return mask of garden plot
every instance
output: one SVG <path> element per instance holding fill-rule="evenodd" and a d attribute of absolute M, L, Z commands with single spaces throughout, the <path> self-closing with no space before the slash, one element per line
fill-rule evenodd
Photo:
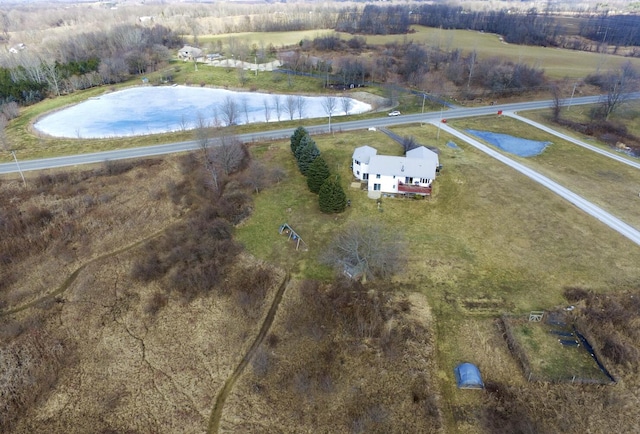
<path fill-rule="evenodd" d="M 530 380 L 558 382 L 573 382 L 607 384 L 613 381 L 609 374 L 602 369 L 593 355 L 589 344 L 572 325 L 561 317 L 549 318 L 546 314 L 546 319 L 541 322 L 533 322 L 524 317 L 503 317 L 507 339 L 511 350 L 522 366 L 526 377 Z"/>

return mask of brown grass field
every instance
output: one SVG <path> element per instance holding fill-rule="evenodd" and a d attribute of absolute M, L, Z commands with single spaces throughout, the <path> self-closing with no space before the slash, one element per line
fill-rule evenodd
<path fill-rule="evenodd" d="M 322 425 L 332 432 L 398 432 L 403 427 L 418 432 L 504 432 L 489 423 L 510 427 L 519 419 L 542 431 L 579 432 L 589 424 L 593 432 L 603 432 L 613 415 L 620 432 L 630 432 L 638 416 L 625 405 L 635 400 L 636 380 L 628 374 L 614 389 L 609 386 L 575 386 L 526 383 L 493 318 L 501 312 L 524 312 L 563 304 L 563 288 L 578 285 L 603 294 L 637 288 L 639 249 L 557 198 L 462 143 L 459 150 L 444 146 L 449 137 L 442 133 L 438 142 L 433 126 L 402 129 L 422 143 L 440 146 L 443 169 L 432 198 L 425 201 L 385 199 L 382 213 L 358 189 L 347 192 L 353 204 L 344 215 L 322 216 L 294 167 L 286 142 L 253 146 L 254 158 L 285 169 L 289 177 L 254 197 L 254 215 L 238 227 L 236 238 L 259 260 L 292 271 L 293 283 L 312 278 L 332 281 L 332 271 L 317 265 L 315 259 L 333 231 L 351 219 L 375 219 L 391 224 L 410 239 L 406 271 L 385 289 L 382 329 L 354 340 L 344 319 L 325 332 L 310 326 L 301 300 L 300 283 L 290 285 L 267 338 L 230 393 L 222 413 L 221 429 L 234 432 L 305 431 Z M 217 393 L 257 332 L 271 293 L 249 319 L 234 299 L 214 294 L 186 301 L 172 294 L 154 315 L 154 297 L 162 291 L 162 283 L 132 281 L 129 271 L 142 246 L 88 264 L 58 298 L 2 318 L 3 339 L 27 339 L 17 331 L 34 326 L 63 343 L 69 360 L 16 424 L 14 432 L 81 432 L 85 429 L 154 431 L 154 426 L 170 432 L 204 432 Z M 5 311 L 58 287 L 69 274 L 91 258 L 134 244 L 189 215 L 186 203 L 174 205 L 166 186 L 181 179 L 179 160 L 169 158 L 136 166 L 115 176 L 95 176 L 72 188 L 58 183 L 51 193 L 28 196 L 16 181 L 3 180 L 1 185 L 8 202 L 28 209 L 35 205 L 75 209 L 78 225 L 65 250 L 53 242 L 15 269 L 14 281 L 5 291 Z M 400 147 L 379 132 L 367 132 L 315 137 L 325 157 L 347 186 L 350 181 L 348 158 L 354 147 L 366 142 L 389 154 L 400 154 Z M 478 363 L 490 391 L 458 391 L 453 384 L 453 366 L 462 360 Z M 309 244 L 308 252 L 297 252 L 276 230 L 283 221 L 289 222 Z M 229 275 L 255 264 L 256 258 L 238 262 Z M 388 338 L 405 329 L 412 331 L 399 340 Z M 86 195 L 105 198 L 93 205 Z M 53 248 L 79 253 L 51 254 Z M 315 360 L 325 353 L 326 365 Z"/>
<path fill-rule="evenodd" d="M 634 433 L 640 431 L 639 335 L 636 296 L 640 299 L 640 248 L 533 182 L 434 127 L 413 125 L 392 130 L 440 150 L 441 171 L 429 200 L 383 199 L 381 210 L 361 190 L 351 189 L 350 157 L 355 147 L 368 143 L 384 154 L 401 155 L 400 146 L 380 132 L 362 131 L 314 137 L 332 171 L 338 175 L 352 205 L 342 214 L 323 215 L 295 165 L 286 140 L 251 146 L 252 158 L 269 168 L 282 167 L 287 177 L 256 194 L 242 190 L 242 174 L 230 180 L 225 214 L 252 209 L 233 229 L 233 240 L 243 247 L 208 245 L 212 232 L 226 228 L 217 218 L 223 215 L 203 176 L 181 156 L 39 174 L 29 174 L 25 189 L 14 175 L 0 178 L 0 363 L 0 408 L 6 410 L 0 428 L 15 433 L 152 432 L 207 432 L 220 391 L 246 355 L 259 332 L 279 285 L 291 276 L 268 333 L 237 378 L 214 425 L 222 431 L 242 433 L 293 432 L 602 433 Z M 560 307 L 576 303 L 575 320 L 586 322 L 618 383 L 613 386 L 528 382 L 506 344 L 498 316 Z M 554 142 L 542 155 L 520 160 L 638 227 L 639 175 L 626 167 L 506 118 L 451 121 L 451 126 L 494 130 Z M 356 220 L 382 222 L 408 241 L 403 272 L 388 282 L 372 282 L 365 287 L 340 280 L 318 260 L 335 231 Z M 20 130 L 28 157 L 76 152 L 83 146 L 95 151 L 115 145 L 109 141 L 49 141 Z M 464 360 L 478 364 L 487 387 L 484 391 L 457 390 L 454 383 L 453 367 Z M 495 50 L 495 35 L 427 33 L 420 29 L 415 37 L 440 38 L 442 45 L 466 43 L 477 50 Z M 578 73 L 562 68 L 571 62 L 549 51 L 505 54 L 535 57 L 557 68 L 557 77 Z M 309 250 L 297 251 L 277 230 L 286 221 L 302 236 Z M 186 133 L 125 141 L 128 146 L 193 138 Z M 189 81 L 224 79 L 225 72 L 182 73 Z M 62 102 L 50 102 L 28 109 L 21 128 L 38 115 Z M 534 353 L 540 347 L 544 334 L 523 330 Z M 205 277 L 215 283 L 202 285 L 202 263 L 222 262 Z M 579 68 L 586 72 L 603 59 L 591 59 Z M 636 130 L 634 110 L 622 116 Z M 566 288 L 579 288 L 570 300 Z M 178 291 L 174 288 L 200 288 L 195 292 Z M 456 141 L 458 149 L 445 146 L 448 140 Z M 299 82 L 296 91 L 310 84 Z"/>

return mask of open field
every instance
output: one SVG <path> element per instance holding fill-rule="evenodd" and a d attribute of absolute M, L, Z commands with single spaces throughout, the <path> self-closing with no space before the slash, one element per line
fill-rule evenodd
<path fill-rule="evenodd" d="M 517 432 L 630 433 L 640 432 L 640 382 L 632 367 L 618 366 L 621 380 L 615 387 L 529 383 L 506 345 L 497 317 L 567 305 L 565 288 L 585 288 L 599 303 L 640 289 L 640 248 L 532 181 L 430 125 L 391 128 L 400 136 L 413 136 L 419 144 L 438 147 L 443 168 L 434 185 L 433 196 L 425 200 L 382 199 L 381 211 L 361 190 L 351 189 L 350 157 L 355 147 L 367 144 L 388 155 L 402 155 L 401 147 L 381 132 L 361 131 L 313 137 L 332 171 L 338 175 L 352 205 L 343 214 L 323 215 L 298 171 L 286 140 L 250 146 L 252 157 L 269 168 L 282 168 L 286 177 L 257 194 L 242 192 L 242 177 L 231 181 L 235 202 L 227 202 L 226 212 L 251 209 L 252 214 L 229 231 L 245 249 L 222 274 L 215 269 L 205 277 L 217 282 L 194 295 L 180 293 L 175 287 L 202 287 L 202 275 L 188 273 L 203 259 L 226 258 L 226 252 L 209 248 L 209 237 L 221 228 L 209 178 L 197 177 L 178 155 L 131 164 L 119 163 L 71 171 L 28 175 L 28 188 L 23 188 L 17 175 L 0 177 L 0 229 L 33 227 L 24 237 L 27 253 L 19 251 L 21 237 L 0 237 L 0 351 L 17 351 L 21 345 L 52 349 L 54 372 L 29 371 L 24 384 L 43 386 L 17 401 L 27 409 L 14 423 L 12 432 L 206 432 L 218 394 L 256 337 L 279 284 L 292 275 L 270 331 L 229 394 L 219 422 L 222 431 L 244 433 L 285 432 L 400 432 L 513 433 Z M 555 142 L 541 156 L 525 159 L 514 157 L 640 228 L 640 174 L 619 164 L 505 117 L 451 121 L 457 127 L 495 130 Z M 382 222 L 407 241 L 404 270 L 391 281 L 359 287 L 335 279 L 335 272 L 317 261 L 335 232 L 352 221 Z M 451 48 L 477 49 L 481 56 L 500 55 L 546 68 L 550 76 L 579 78 L 599 68 L 611 68 L 627 58 L 502 44 L 495 35 L 418 28 L 407 38 Z M 27 125 L 43 113 L 103 92 L 104 88 L 58 98 L 27 108 L 10 127 L 21 159 L 194 139 L 190 132 L 117 140 L 56 140 L 32 136 Z M 313 80 L 249 74 L 242 88 L 237 70 L 173 63 L 170 72 L 178 83 L 313 94 L 322 90 Z M 457 390 L 452 369 L 463 360 L 478 364 L 488 389 L 484 391 Z M 280 45 L 321 34 L 317 32 L 236 35 L 249 38 L 273 37 Z M 310 249 L 299 252 L 277 229 L 286 221 L 301 235 Z M 266 285 L 256 302 L 250 292 L 252 272 L 261 272 Z M 636 313 L 618 317 L 629 336 L 637 336 Z M 564 361 L 544 367 L 539 356 L 537 368 L 552 377 Z M 637 132 L 637 107 L 622 116 Z M 136 266 L 149 274 L 165 272 L 160 278 L 135 277 Z M 521 328 L 521 335 L 542 338 L 540 330 Z M 383 44 L 405 36 L 366 37 Z M 236 128 L 238 134 L 265 128 L 262 124 Z M 600 305 L 584 317 L 596 325 Z M 203 221 L 189 220 L 198 210 L 208 218 Z M 160 81 L 165 72 L 148 75 L 152 82 Z M 636 310 L 630 298 L 615 301 Z M 416 101 L 403 101 L 404 107 L 419 109 Z M 295 121 L 279 123 L 277 127 L 297 127 Z M 541 349 L 538 343 L 528 343 L 533 353 Z M 184 254 L 193 248 L 197 260 Z M 213 45 L 216 38 L 200 37 Z M 459 148 L 445 146 L 452 139 Z"/>
<path fill-rule="evenodd" d="M 532 401 L 520 408 L 544 431 L 556 431 L 564 419 L 559 416 L 572 408 L 571 422 L 579 428 L 581 418 L 591 423 L 597 433 L 606 419 L 603 412 L 614 415 L 619 426 L 633 426 L 634 413 L 629 413 L 615 400 L 590 420 L 586 407 L 575 410 L 576 398 L 592 404 L 608 394 L 608 389 L 562 388 L 526 383 L 492 318 L 503 312 L 527 312 L 565 303 L 561 294 L 566 286 L 581 286 L 603 293 L 638 288 L 640 249 L 543 189 L 461 142 L 455 150 L 444 145 L 451 138 L 429 125 L 396 130 L 400 135 L 413 135 L 419 143 L 438 146 L 444 168 L 435 185 L 433 197 L 427 200 L 384 199 L 381 213 L 361 190 L 347 190 L 352 204 L 343 215 L 329 216 L 319 214 L 315 197 L 307 191 L 293 163 L 288 141 L 252 146 L 253 156 L 271 167 L 281 166 L 288 177 L 254 197 L 253 215 L 237 228 L 237 239 L 260 260 L 291 272 L 295 280 L 310 278 L 332 280 L 333 271 L 317 265 L 317 258 L 334 231 L 349 221 L 360 219 L 378 220 L 392 226 L 409 241 L 405 270 L 389 287 L 394 295 L 413 292 L 425 297 L 434 319 L 428 327 L 437 343 L 435 353 L 421 353 L 419 341 L 402 350 L 411 369 L 424 369 L 416 360 L 424 360 L 426 388 L 438 391 L 438 406 L 446 432 L 483 432 L 497 409 L 495 393 L 515 393 Z M 76 346 L 79 363 L 63 371 L 51 395 L 24 418 L 18 432 L 28 432 L 54 422 L 54 429 L 67 429 L 74 414 L 82 411 L 105 427 L 132 427 L 133 413 L 149 414 L 144 426 L 194 427 L 195 432 L 206 423 L 215 395 L 242 353 L 220 353 L 216 348 L 245 348 L 259 326 L 255 321 L 237 325 L 238 308 L 218 296 L 199 298 L 186 304 L 173 297 L 155 316 L 147 313 L 159 284 L 133 282 L 127 272 L 138 249 L 90 265 L 64 294 L 65 303 L 56 303 L 42 311 L 52 315 L 43 326 L 75 325 L 62 335 Z M 309 402 L 294 397 L 315 396 L 314 370 L 308 387 L 302 375 L 293 380 L 276 372 L 291 372 L 278 362 L 269 372 L 277 376 L 264 381 L 257 364 L 240 379 L 224 410 L 221 426 L 254 432 L 267 430 L 270 413 L 273 398 L 274 384 L 287 384 L 287 402 Z M 117 203 L 136 199 L 139 207 L 167 210 L 152 220 L 162 225 L 164 218 L 179 218 L 186 208 L 163 207 L 163 184 L 181 179 L 175 158 L 167 158 L 150 177 L 141 168 L 102 184 L 121 190 Z M 401 155 L 401 148 L 382 133 L 368 131 L 314 137 L 322 152 L 347 189 L 350 182 L 349 159 L 354 147 L 367 143 L 378 148 L 381 153 Z M 294 337 L 285 320 L 296 304 L 294 294 L 288 294 L 273 326 L 282 346 L 271 351 L 279 361 L 294 348 L 310 348 L 304 336 Z M 453 368 L 459 361 L 477 362 L 492 393 L 458 391 L 453 384 Z M 286 220 L 310 246 L 308 252 L 297 252 L 276 230 Z M 202 355 L 189 360 L 188 370 L 179 374 L 187 362 L 170 352 L 174 341 L 189 346 L 186 353 Z M 364 406 L 344 415 L 365 424 L 372 422 L 371 407 Z M 262 416 L 246 425 L 235 425 L 250 411 L 248 405 L 258 407 Z M 124 232 L 114 232 L 130 241 L 140 222 L 133 220 Z M 324 420 L 321 413 L 315 421 L 303 417 L 289 421 L 297 426 Z M 26 321 L 38 311 L 26 310 L 11 321 Z M 628 396 L 636 383 L 631 380 L 617 392 Z M 122 218 L 141 214 L 138 208 L 124 208 Z M 139 184 L 140 190 L 123 189 L 116 179 L 131 185 Z M 152 202 L 138 202 L 146 187 Z M 18 186 L 3 179 L 3 186 L 19 191 Z M 38 292 L 57 284 L 44 281 Z M 182 403 L 172 411 L 172 396 Z M 96 180 L 91 189 L 100 195 L 99 184 Z M 337 353 L 353 354 L 348 345 Z M 69 416 L 58 417 L 60 408 L 65 408 Z M 92 252 L 100 245 L 87 240 Z M 432 404 L 424 401 L 425 409 L 432 413 Z M 383 363 L 381 373 L 393 371 Z M 13 303 L 30 299 L 24 294 Z M 234 333 L 219 336 L 220 329 Z M 251 393 L 250 404 L 242 398 Z"/>
<path fill-rule="evenodd" d="M 640 191 L 640 172 L 634 168 L 562 140 L 545 132 L 508 117 L 488 116 L 480 118 L 455 120 L 448 124 L 463 131 L 469 129 L 497 132 L 533 140 L 553 143 L 537 156 L 525 158 L 504 152 L 495 147 L 493 148 L 528 166 L 589 200 L 635 227 L 640 229 L 640 199 L 637 195 Z"/>
<path fill-rule="evenodd" d="M 287 143 L 254 148 L 259 158 L 288 167 L 292 176 L 256 199 L 255 214 L 238 230 L 238 237 L 251 252 L 270 261 L 291 264 L 293 255 L 300 260 L 293 271 L 304 277 L 330 277 L 330 270 L 323 271 L 313 264 L 328 235 L 348 220 L 371 219 L 387 222 L 410 241 L 407 253 L 407 269 L 398 281 L 425 294 L 437 318 L 439 376 L 450 423 L 464 432 L 478 432 L 478 421 L 467 420 L 467 409 L 483 405 L 476 394 L 475 398 L 453 387 L 453 366 L 460 361 L 474 361 L 491 381 L 499 381 L 501 384 L 519 384 L 521 372 L 506 350 L 506 346 L 492 324 L 491 317 L 502 312 L 528 312 L 563 303 L 562 290 L 567 286 L 583 285 L 601 293 L 633 288 L 639 284 L 636 261 L 640 259 L 640 249 L 581 213 L 576 213 L 573 207 L 470 147 L 459 143 L 459 150 L 444 146 L 449 138 L 442 132 L 437 142 L 435 128 L 429 126 L 400 129 L 399 134 L 413 135 L 421 144 L 439 145 L 444 168 L 434 187 L 434 196 L 426 201 L 383 199 L 383 213 L 376 209 L 375 202 L 366 198 L 366 192 L 348 190 L 353 205 L 342 215 L 331 217 L 316 214 L 315 199 L 300 186 L 301 177 L 295 173 Z M 367 144 L 378 147 L 383 152 L 400 153 L 400 148 L 380 133 L 343 134 L 332 141 L 325 137 L 314 138 L 341 176 L 345 190 L 351 180 L 348 164 L 354 146 Z M 309 252 L 296 253 L 284 238 L 278 238 L 277 226 L 287 220 L 309 245 Z M 495 350 L 495 345 L 505 345 L 503 352 Z M 469 334 L 472 329 L 476 341 Z"/>
<path fill-rule="evenodd" d="M 544 69 L 548 76 L 555 79 L 569 78 L 579 79 L 599 70 L 617 69 L 628 61 L 640 68 L 640 59 L 613 55 L 543 47 L 517 45 L 500 42 L 498 35 L 465 30 L 446 30 L 414 25 L 412 28 L 415 32 L 408 35 L 368 35 L 364 36 L 368 44 L 383 45 L 389 43 L 411 41 L 439 47 L 447 51 L 461 49 L 465 54 L 472 50 L 476 50 L 481 58 L 499 57 L 515 62 L 523 62 L 529 65 Z M 224 46 L 231 37 L 251 44 L 272 44 L 276 46 L 296 45 L 305 38 L 311 39 L 333 33 L 344 39 L 350 39 L 355 35 L 327 30 L 315 30 L 302 32 L 244 33 L 199 37 L 200 41 L 215 42 L 220 41 Z"/>

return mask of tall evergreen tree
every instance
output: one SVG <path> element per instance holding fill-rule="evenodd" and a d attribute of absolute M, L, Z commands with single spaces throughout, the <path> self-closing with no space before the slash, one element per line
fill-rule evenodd
<path fill-rule="evenodd" d="M 298 162 L 298 167 L 301 173 L 306 176 L 308 170 L 313 161 L 321 154 L 315 143 L 313 141 L 300 148 L 298 154 L 297 158 Z"/>
<path fill-rule="evenodd" d="M 346 195 L 337 177 L 329 177 L 322 186 L 319 192 L 319 206 L 321 211 L 325 213 L 339 213 L 345 210 L 347 203 Z"/>
<path fill-rule="evenodd" d="M 317 147 L 315 141 L 308 135 L 301 137 L 299 144 L 294 152 L 295 159 L 299 161 L 303 149 L 308 145 L 312 145 L 316 147 Z"/>
<path fill-rule="evenodd" d="M 309 167 L 306 174 L 307 178 L 307 184 L 310 191 L 317 194 L 324 183 L 330 175 L 329 167 L 325 161 L 322 156 L 318 156 L 312 163 Z"/>
<path fill-rule="evenodd" d="M 295 155 L 301 141 L 305 136 L 308 137 L 309 135 L 307 131 L 304 127 L 300 126 L 294 132 L 290 139 L 290 144 L 292 153 Z"/>

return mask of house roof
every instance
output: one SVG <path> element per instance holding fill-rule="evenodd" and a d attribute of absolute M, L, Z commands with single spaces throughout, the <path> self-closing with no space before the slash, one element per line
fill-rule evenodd
<path fill-rule="evenodd" d="M 438 163 L 438 154 L 435 152 L 429 149 L 424 146 L 420 146 L 406 152 L 406 157 L 409 158 L 431 159 L 435 159 L 436 166 Z"/>
<path fill-rule="evenodd" d="M 355 149 L 353 155 L 353 159 L 359 161 L 364 164 L 369 164 L 371 158 L 377 154 L 377 150 L 371 146 L 365 145 Z"/>
<path fill-rule="evenodd" d="M 371 157 L 369 164 L 369 174 L 378 174 L 387 176 L 410 177 L 433 179 L 436 177 L 436 171 L 437 161 L 435 164 L 433 159 L 412 158 L 392 156 L 382 156 L 376 155 Z"/>

